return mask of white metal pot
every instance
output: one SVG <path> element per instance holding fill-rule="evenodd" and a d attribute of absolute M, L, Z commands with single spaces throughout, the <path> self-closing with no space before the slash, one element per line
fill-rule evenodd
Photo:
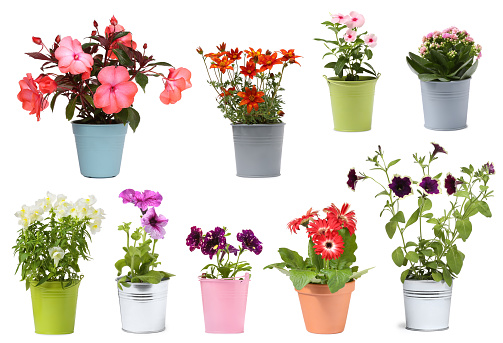
<path fill-rule="evenodd" d="M 118 289 L 122 325 L 122 329 L 127 332 L 134 333 L 153 333 L 165 330 L 166 305 L 168 285 L 168 278 L 158 284 L 140 283 L 128 283 L 132 286 L 128 287 L 122 286 L 122 290 Z"/>
<path fill-rule="evenodd" d="M 403 287 L 404 295 L 404 301 L 406 320 L 406 329 L 420 331 L 437 331 L 449 329 L 449 319 L 452 289 L 444 281 L 438 282 L 431 280 L 405 280 Z"/>

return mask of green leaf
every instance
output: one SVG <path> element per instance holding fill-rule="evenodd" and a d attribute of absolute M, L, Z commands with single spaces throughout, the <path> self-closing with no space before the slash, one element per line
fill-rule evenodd
<path fill-rule="evenodd" d="M 391 221 L 387 223 L 385 227 L 386 228 L 386 232 L 389 238 L 392 239 L 396 231 L 397 226 L 397 222 L 393 221 Z"/>
<path fill-rule="evenodd" d="M 280 255 L 282 260 L 287 264 L 287 266 L 293 269 L 304 269 L 306 265 L 304 259 L 296 252 L 292 250 L 285 248 L 279 248 L 278 252 L 279 252 Z"/>
<path fill-rule="evenodd" d="M 390 194 L 386 191 L 383 191 L 379 193 L 374 197 L 377 198 L 379 196 L 384 195 L 388 195 Z"/>
<path fill-rule="evenodd" d="M 405 219 L 404 215 L 402 211 L 400 211 L 394 215 L 390 220 L 391 221 L 399 222 L 404 223 L 405 223 Z"/>
<path fill-rule="evenodd" d="M 446 268 L 444 268 L 443 271 L 443 278 L 447 284 L 448 286 L 452 286 L 452 277 L 448 269 Z"/>
<path fill-rule="evenodd" d="M 406 225 L 405 228 L 406 228 L 411 225 L 415 223 L 418 219 L 419 218 L 420 208 L 418 208 L 411 216 L 408 220 Z"/>
<path fill-rule="evenodd" d="M 373 55 L 372 51 L 370 49 L 366 49 L 365 52 L 366 57 L 367 55 L 368 60 L 372 59 Z"/>
<path fill-rule="evenodd" d="M 348 268 L 339 270 L 335 269 L 323 269 L 321 272 L 327 276 L 328 280 L 327 284 L 331 293 L 334 293 L 345 286 L 345 284 L 349 281 L 352 274 L 351 270 Z"/>
<path fill-rule="evenodd" d="M 338 265 L 338 269 L 342 269 L 350 267 L 352 263 L 356 262 L 356 257 L 354 253 L 357 249 L 356 234 L 351 235 L 348 229 L 344 228 L 337 231 L 343 239 L 344 243 L 344 250 L 340 257 L 337 260 Z"/>
<path fill-rule="evenodd" d="M 57 97 L 62 93 L 58 91 L 59 92 L 55 92 L 55 94 L 54 94 L 50 104 L 51 111 L 54 111 L 54 107 L 56 102 Z"/>
<path fill-rule="evenodd" d="M 418 206 L 424 205 L 423 206 L 423 212 L 426 211 L 430 210 L 432 207 L 432 203 L 430 199 L 428 198 L 424 198 L 420 197 L 419 199 L 418 197 Z"/>
<path fill-rule="evenodd" d="M 486 217 L 492 217 L 492 214 L 490 210 L 489 206 L 486 202 L 482 201 L 478 201 L 477 203 L 478 211 L 483 215 Z"/>
<path fill-rule="evenodd" d="M 442 274 L 441 274 L 437 272 L 433 272 L 432 274 L 433 280 L 439 282 L 443 280 L 443 278 Z"/>
<path fill-rule="evenodd" d="M 477 59 L 470 68 L 461 76 L 461 80 L 463 80 L 469 78 L 473 75 L 476 70 L 478 66 L 478 61 Z"/>
<path fill-rule="evenodd" d="M 76 96 L 71 99 L 66 107 L 66 118 L 69 122 L 73 118 L 77 100 L 77 96 Z"/>
<path fill-rule="evenodd" d="M 369 272 L 368 271 L 374 268 L 375 267 L 371 267 L 360 271 L 354 272 L 350 275 L 350 280 L 353 279 L 355 280 L 359 278 L 365 274 Z"/>
<path fill-rule="evenodd" d="M 389 163 L 387 168 L 389 169 L 390 167 L 398 163 L 401 159 L 398 159 L 394 160 Z"/>
<path fill-rule="evenodd" d="M 290 276 L 290 271 L 284 269 L 286 265 L 285 263 L 273 263 L 275 264 L 271 264 L 263 268 L 266 269 L 272 269 L 274 268 L 278 270 L 282 273 L 288 276 Z"/>
<path fill-rule="evenodd" d="M 129 34 L 131 32 L 126 31 L 123 31 L 115 33 L 113 37 L 112 42 L 116 40 Z M 94 44 L 96 44 L 95 42 Z"/>
<path fill-rule="evenodd" d="M 324 67 L 324 68 L 328 68 L 332 69 L 335 68 L 336 62 L 331 62 L 327 63 Z"/>
<path fill-rule="evenodd" d="M 459 236 L 464 242 L 469 237 L 472 231 L 472 226 L 471 222 L 467 219 L 463 220 L 457 220 L 456 223 L 455 227 L 459 234 Z"/>
<path fill-rule="evenodd" d="M 447 264 L 454 274 L 459 274 L 461 270 L 463 265 L 464 255 L 454 246 L 446 253 Z"/>
<path fill-rule="evenodd" d="M 437 80 L 441 78 L 441 76 L 436 74 L 419 74 L 418 76 L 421 81 L 427 82 Z"/>
<path fill-rule="evenodd" d="M 404 270 L 401 274 L 400 279 L 403 284 L 406 279 L 409 273 L 409 269 Z"/>
<path fill-rule="evenodd" d="M 394 263 L 399 267 L 403 265 L 404 260 L 404 256 L 403 251 L 401 247 L 399 247 L 393 251 L 392 254 L 392 258 Z"/>
<path fill-rule="evenodd" d="M 349 60 L 345 57 L 344 56 L 340 56 L 334 68 L 334 70 L 336 75 L 340 73 L 343 69 L 345 65 Z"/>
<path fill-rule="evenodd" d="M 145 92 L 145 88 L 148 82 L 148 78 L 145 74 L 141 73 L 137 73 L 135 77 L 135 81 L 140 85 L 144 92 Z"/>
<path fill-rule="evenodd" d="M 313 271 L 306 270 L 292 269 L 290 272 L 290 279 L 294 285 L 295 289 L 300 290 L 306 286 L 317 275 L 317 273 Z"/>
<path fill-rule="evenodd" d="M 119 277 L 122 273 L 122 269 L 126 266 L 127 266 L 126 261 L 125 259 L 121 259 L 115 263 L 115 267 L 118 271 L 117 277 L 118 275 Z"/>
<path fill-rule="evenodd" d="M 410 251 L 405 255 L 405 259 L 406 258 L 412 262 L 417 263 L 419 260 L 419 255 L 414 251 Z"/>
<path fill-rule="evenodd" d="M 413 246 L 417 246 L 417 243 L 410 241 L 408 242 L 407 242 L 405 246 L 406 248 L 409 247 Z"/>
<path fill-rule="evenodd" d="M 469 198 L 470 196 L 469 192 L 460 190 L 458 191 L 454 194 L 454 196 L 459 197 Z"/>
<path fill-rule="evenodd" d="M 127 107 L 128 113 L 128 121 L 130 126 L 134 133 L 140 122 L 140 116 L 139 114 L 134 108 L 130 107 L 128 109 Z"/>
<path fill-rule="evenodd" d="M 124 124 L 126 124 L 128 120 L 128 108 L 123 108 L 120 112 L 115 114 L 115 118 L 117 119 Z"/>
<path fill-rule="evenodd" d="M 155 65 L 166 66 L 171 67 L 173 66 L 169 63 L 165 62 L 152 62 L 154 63 L 150 63 L 146 66 L 157 66 Z"/>
<path fill-rule="evenodd" d="M 164 275 L 157 271 L 150 271 L 143 275 L 137 275 L 137 278 L 144 282 L 152 284 L 156 284 L 160 283 Z"/>
<path fill-rule="evenodd" d="M 315 253 L 314 244 L 314 242 L 310 239 L 309 238 L 308 248 L 308 252 L 311 263 L 315 268 L 318 273 L 321 269 L 323 269 L 324 262 L 321 256 Z"/>
<path fill-rule="evenodd" d="M 424 256 L 428 256 L 429 257 L 434 256 L 434 251 L 430 249 L 423 249 L 425 250 L 421 250 L 421 252 Z"/>
<path fill-rule="evenodd" d="M 134 64 L 129 57 L 125 51 L 121 49 L 117 48 L 112 50 L 115 55 L 116 55 L 120 65 L 127 67 L 133 66 Z"/>

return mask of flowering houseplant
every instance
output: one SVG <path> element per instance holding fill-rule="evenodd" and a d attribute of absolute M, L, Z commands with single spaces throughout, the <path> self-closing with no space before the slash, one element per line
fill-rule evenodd
<path fill-rule="evenodd" d="M 30 206 L 23 205 L 21 210 L 15 213 L 21 226 L 14 250 L 15 254 L 18 254 L 19 262 L 16 273 L 20 270 L 22 280 L 26 281 L 26 289 L 30 288 L 36 332 L 42 334 L 65 334 L 72 333 L 74 329 L 78 288 L 83 277 L 80 273 L 79 259 L 90 260 L 88 243 L 91 239 L 90 233 L 94 234 L 100 231 L 104 213 L 102 209 L 96 209 L 92 206 L 97 202 L 94 196 L 79 199 L 75 202 L 68 201 L 66 196 L 61 194 L 56 196 L 47 191 L 47 195 Z"/>
<path fill-rule="evenodd" d="M 355 11 L 351 11 L 349 15 L 337 14 L 332 15 L 332 20 L 321 23 L 335 33 L 335 40 L 328 40 L 317 38 L 315 40 L 323 42 L 329 51 L 323 57 L 333 55 L 337 61 L 326 63 L 325 68 L 333 69 L 336 76 L 347 81 L 356 81 L 360 80 L 359 74 L 367 73 L 375 77 L 380 76 L 369 63 L 364 61 L 365 59 L 369 60 L 373 58 L 373 53 L 371 49 L 377 45 L 377 38 L 375 34 L 368 33 L 367 31 L 358 34 L 357 30 L 364 25 L 365 19 L 363 15 Z M 333 45 L 332 49 L 327 43 Z M 342 37 L 338 36 L 343 31 Z"/>
<path fill-rule="evenodd" d="M 283 262 L 269 265 L 264 268 L 270 269 L 275 268 L 290 277 L 295 289 L 300 290 L 310 283 L 327 285 L 332 294 L 344 287 L 346 283 L 358 278 L 369 270 L 358 271 L 359 267 L 351 265 L 356 261 L 355 252 L 357 248 L 356 237 L 356 220 L 354 211 L 349 211 L 349 205 L 345 203 L 340 209 L 333 204 L 323 210 L 327 214 L 324 219 L 319 216 L 318 211 L 308 210 L 306 214 L 288 223 L 288 227 L 292 233 L 297 233 L 301 225 L 305 227 L 309 238 L 308 253 L 309 257 L 305 259 L 296 252 L 286 248 L 280 248 L 279 253 Z"/>
<path fill-rule="evenodd" d="M 482 56 L 481 52 L 482 48 L 479 44 L 475 44 L 474 40 L 466 30 L 462 31 L 455 27 L 449 27 L 441 32 L 437 31 L 431 32 L 423 37 L 421 46 L 419 48 L 419 56 L 411 52 L 406 58 L 408 64 L 413 72 L 418 75 L 419 79 L 423 81 L 432 81 L 436 80 L 445 82 L 470 78 L 476 70 L 478 65 L 478 59 Z"/>
<path fill-rule="evenodd" d="M 354 168 L 349 171 L 347 184 L 354 191 L 358 181 L 369 179 L 377 183 L 383 190 L 376 196 L 383 196 L 387 198 L 382 213 L 389 212 L 390 220 L 385 226 L 389 239 L 393 238 L 397 231 L 400 235 L 401 245 L 392 252 L 392 259 L 398 267 L 407 267 L 401 274 L 401 282 L 409 279 L 416 280 L 425 280 L 444 281 L 451 287 L 453 278 L 457 277 L 462 268 L 465 256 L 458 248 L 457 241 L 466 241 L 472 233 L 472 225 L 470 218 L 478 213 L 488 218 L 492 215 L 486 200 L 494 195 L 489 189 L 488 183 L 491 176 L 495 171 L 492 163 L 487 163 L 477 170 L 472 165 L 461 168 L 461 173 L 465 176 L 455 176 L 450 173 L 430 174 L 430 166 L 432 162 L 438 159 L 439 154 L 446 154 L 445 148 L 433 142 L 434 151 L 427 156 L 413 155 L 414 161 L 420 168 L 422 172 L 421 181 L 414 181 L 410 176 L 390 175 L 390 168 L 397 164 L 401 159 L 396 159 L 388 163 L 384 160 L 384 153 L 380 146 L 373 157 L 366 159 L 374 165 L 374 170 L 379 170 L 385 174 L 385 182 L 380 182 L 364 173 L 357 175 Z M 437 217 L 432 213 L 433 203 L 441 195 L 442 183 L 450 201 L 450 206 Z M 419 205 L 408 218 L 400 208 L 403 199 L 414 192 L 415 188 Z M 419 228 L 419 234 L 416 241 L 406 241 L 405 236 L 406 229 L 417 223 Z M 429 238 L 423 235 L 427 224 L 432 225 L 433 237 Z"/>
<path fill-rule="evenodd" d="M 155 71 L 156 66 L 172 66 L 165 62 L 155 62 L 154 57 L 146 54 L 147 43 L 143 45 L 143 51 L 137 50 L 137 43 L 132 40 L 132 34 L 119 24 L 116 18 L 112 17 L 109 24 L 102 33 L 99 32 L 98 23 L 94 20 L 94 28 L 87 43 L 81 44 L 80 41 L 69 36 L 62 38 L 58 34 L 51 48 L 46 46 L 40 37 L 32 37 L 34 43 L 41 46 L 41 51 L 26 54 L 33 58 L 44 61 L 41 68 L 42 74 L 35 79 L 29 74 L 19 82 L 21 89 L 17 97 L 23 103 L 23 108 L 36 116 L 40 121 L 40 112 L 49 107 L 49 98 L 52 94 L 50 105 L 52 110 L 59 95 L 63 95 L 69 100 L 66 109 L 66 119 L 72 120 L 76 111 L 80 123 L 97 124 L 128 123 L 135 132 L 140 120 L 140 114 L 133 107 L 134 98 L 138 90 L 137 83 L 144 91 L 150 76 L 162 77 L 165 87 L 160 96 L 160 100 L 166 104 L 172 104 L 181 99 L 181 91 L 191 87 L 190 78 L 190 71 L 184 68 L 171 69 L 165 74 Z M 61 74 L 53 73 L 47 70 L 57 67 Z M 45 49 L 47 53 L 41 53 Z"/>
<path fill-rule="evenodd" d="M 118 279 L 118 286 L 120 290 L 123 286 L 130 287 L 132 283 L 142 283 L 158 284 L 164 279 L 168 279 L 174 275 L 166 272 L 153 270 L 161 263 L 157 261 L 159 254 L 155 253 L 155 249 L 157 241 L 164 238 L 166 232 L 164 228 L 168 224 L 168 219 L 162 215 L 158 215 L 155 210 L 161 203 L 163 198 L 160 193 L 149 190 L 142 192 L 136 191 L 132 189 L 126 189 L 120 193 L 119 197 L 123 199 L 123 204 L 130 203 L 139 208 L 142 214 L 141 219 L 141 226 L 135 230 L 130 234 L 130 227 L 131 223 L 123 223 L 118 229 L 125 232 L 127 236 L 127 240 L 126 247 L 122 247 L 126 253 L 123 259 L 118 260 L 115 265 L 118 272 L 117 276 L 122 276 L 122 271 L 125 266 L 129 268 L 128 273 Z M 151 237 L 147 239 L 147 234 Z"/>

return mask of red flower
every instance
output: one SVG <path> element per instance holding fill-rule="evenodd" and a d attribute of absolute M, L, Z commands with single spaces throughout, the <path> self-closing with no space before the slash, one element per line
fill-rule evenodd
<path fill-rule="evenodd" d="M 342 228 L 347 228 L 350 234 L 353 235 L 356 230 L 356 220 L 354 211 L 348 211 L 350 205 L 345 202 L 340 210 L 333 204 L 327 208 L 326 207 L 323 211 L 327 213 L 327 219 L 331 228 L 334 230 L 339 230 Z"/>
<path fill-rule="evenodd" d="M 295 63 L 301 65 L 296 61 L 295 60 L 296 58 L 303 57 L 295 55 L 294 49 L 290 49 L 287 51 L 284 49 L 282 49 L 280 50 L 283 55 L 283 56 L 281 59 L 283 62 L 290 61 L 290 63 Z"/>
<path fill-rule="evenodd" d="M 221 87 L 222 93 L 218 94 L 221 96 L 219 97 L 230 96 L 232 95 L 231 91 L 235 91 L 235 87 L 232 87 L 226 90 L 224 87 Z"/>
<path fill-rule="evenodd" d="M 230 52 L 226 52 L 226 56 L 231 60 L 233 61 L 241 59 L 241 57 L 242 51 L 239 51 L 237 47 L 235 50 L 231 49 Z"/>
<path fill-rule="evenodd" d="M 233 67 L 229 64 L 233 63 L 226 57 L 228 56 L 223 56 L 223 58 L 221 59 L 217 57 L 213 57 L 212 59 L 214 63 L 210 66 L 210 70 L 212 68 L 217 68 L 223 73 L 225 73 L 227 69 L 233 69 Z"/>
<path fill-rule="evenodd" d="M 262 103 L 266 100 L 262 99 L 262 97 L 266 93 L 257 91 L 255 84 L 251 90 L 247 87 L 245 88 L 245 92 L 238 92 L 237 94 L 238 96 L 243 98 L 239 105 L 241 106 L 243 105 L 247 105 L 247 112 L 250 113 L 252 108 L 256 110 L 254 111 L 258 111 L 259 105 L 258 107 L 258 103 Z"/>
<path fill-rule="evenodd" d="M 204 57 L 208 57 L 215 61 L 214 59 L 216 58 L 220 58 L 223 54 L 224 56 L 224 52 L 220 52 L 216 53 L 209 53 L 204 55 Z"/>
<path fill-rule="evenodd" d="M 299 218 L 297 218 L 291 221 L 287 224 L 287 226 L 291 233 L 296 233 L 299 229 L 299 225 L 303 225 L 307 226 L 307 224 L 311 218 L 313 218 L 317 216 L 318 211 L 312 211 L 311 207 L 307 212 L 306 214 Z"/>
<path fill-rule="evenodd" d="M 49 94 L 53 92 L 57 89 L 57 83 L 52 79 L 49 76 L 41 74 L 38 78 L 34 80 L 34 81 L 38 83 L 41 92 L 45 94 Z"/>
<path fill-rule="evenodd" d="M 262 50 L 260 47 L 259 49 L 255 51 L 254 49 L 250 47 L 249 50 L 245 50 L 249 59 L 254 61 L 255 63 L 258 62 L 258 59 L 261 54 L 262 56 Z"/>
<path fill-rule="evenodd" d="M 117 60 L 116 56 L 112 50 L 118 48 L 119 48 L 119 43 L 125 46 L 133 49 L 137 49 L 137 44 L 132 39 L 132 35 L 133 34 L 129 33 L 124 36 L 117 39 L 111 44 L 110 49 L 107 54 L 107 58 L 108 57 L 113 60 Z M 107 38 L 113 34 L 125 31 L 124 26 L 117 24 L 117 21 L 114 16 L 110 19 L 111 25 L 107 26 L 105 30 L 105 35 Z"/>
<path fill-rule="evenodd" d="M 341 256 L 344 251 L 344 242 L 342 238 L 337 231 L 327 231 L 326 234 L 320 237 L 314 246 L 315 252 L 317 255 L 321 255 L 324 260 L 330 260 L 337 259 Z"/>
<path fill-rule="evenodd" d="M 226 48 L 226 43 L 224 42 L 222 43 L 220 44 L 222 45 L 215 47 L 221 52 L 225 52 Z"/>
<path fill-rule="evenodd" d="M 40 119 L 40 112 L 47 108 L 49 104 L 48 101 L 43 98 L 42 93 L 38 89 L 30 73 L 28 73 L 26 77 L 22 79 L 19 83 L 21 90 L 17 96 L 18 100 L 22 102 L 22 106 L 24 110 L 30 111 L 29 115 L 30 114 L 36 114 L 37 120 L 38 122 Z"/>
<path fill-rule="evenodd" d="M 240 67 L 241 71 L 240 73 L 253 79 L 253 78 L 257 73 L 256 64 L 252 61 L 248 61 L 246 65 L 247 66 L 242 66 Z"/>
<path fill-rule="evenodd" d="M 32 39 L 33 42 L 38 45 L 42 45 L 42 41 L 41 38 L 33 36 Z"/>
<path fill-rule="evenodd" d="M 263 66 L 259 69 L 259 72 L 263 72 L 266 70 L 270 70 L 274 67 L 273 66 L 278 64 L 282 64 L 282 60 L 277 58 L 277 54 L 276 52 L 271 55 L 260 55 L 258 58 L 258 63 Z"/>
<path fill-rule="evenodd" d="M 315 243 L 321 238 L 329 231 L 333 231 L 333 229 L 330 225 L 330 222 L 326 219 L 318 219 L 310 222 L 308 228 L 307 226 L 307 231 L 309 238 L 311 238 Z"/>

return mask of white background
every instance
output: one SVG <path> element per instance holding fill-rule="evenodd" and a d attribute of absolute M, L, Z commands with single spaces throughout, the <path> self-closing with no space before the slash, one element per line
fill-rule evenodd
<path fill-rule="evenodd" d="M 0 126 L 2 238 L 0 244 L 2 275 L 0 298 L 0 337 L 19 341 L 48 340 L 84 342 L 109 339 L 128 341 L 153 338 L 168 341 L 194 340 L 255 342 L 259 339 L 290 341 L 308 340 L 365 342 L 383 337 L 389 341 L 452 340 L 465 341 L 490 337 L 500 332 L 501 308 L 501 188 L 500 173 L 503 163 L 500 151 L 501 87 L 499 80 L 502 53 L 496 11 L 488 2 L 394 1 L 265 1 L 143 1 L 130 2 L 16 1 L 3 8 L 2 33 L 2 122 Z M 466 255 L 464 268 L 454 285 L 449 331 L 422 334 L 405 330 L 400 272 L 389 256 L 400 242 L 389 240 L 383 228 L 388 219 L 379 217 L 383 199 L 373 199 L 378 189 L 368 182 L 359 184 L 355 194 L 346 187 L 346 176 L 350 166 L 362 170 L 371 166 L 364 162 L 380 143 L 390 159 L 403 157 L 395 172 L 419 178 L 419 170 L 412 162 L 412 152 L 429 153 L 432 140 L 441 144 L 450 154 L 442 156 L 435 170 L 459 174 L 459 167 L 470 163 L 478 167 L 489 160 L 495 163 L 497 173 L 491 182 L 498 196 L 490 201 L 494 218 L 474 217 L 472 237 L 458 246 Z M 71 126 L 64 117 L 65 99 L 59 99 L 54 112 L 45 109 L 40 122 L 23 110 L 16 96 L 19 91 L 18 81 L 28 72 L 37 77 L 41 63 L 23 54 L 39 50 L 30 37 L 39 35 L 49 46 L 57 34 L 82 40 L 91 33 L 93 19 L 99 22 L 102 33 L 113 13 L 140 46 L 146 41 L 154 58 L 191 69 L 193 88 L 184 91 L 180 102 L 165 107 L 158 99 L 163 88 L 160 79 L 151 79 L 145 95 L 141 90 L 134 100 L 142 119 L 137 132 L 127 134 L 121 172 L 115 179 L 90 179 L 80 176 Z M 93 193 L 108 216 L 90 246 L 93 260 L 80 265 L 85 277 L 80 287 L 75 333 L 70 337 L 48 337 L 34 334 L 30 296 L 15 271 L 17 260 L 11 253 L 19 229 L 14 214 L 24 204 L 31 205 L 48 191 L 67 194 L 71 200 Z M 283 81 L 286 121 L 281 177 L 266 179 L 236 178 L 231 127 L 216 107 L 213 91 L 206 83 L 206 73 L 196 49 L 200 44 L 208 53 L 224 40 L 229 48 L 295 49 L 302 66 L 289 67 Z M 311 207 L 319 210 L 333 202 L 339 206 L 348 201 L 358 216 L 358 266 L 376 268 L 356 282 L 345 332 L 336 336 L 314 336 L 305 330 L 297 296 L 289 280 L 277 271 L 262 270 L 263 266 L 280 260 L 277 249 L 285 246 L 307 255 L 305 234 L 291 235 L 285 225 Z M 116 229 L 124 220 L 139 223 L 139 212 L 131 205 L 123 205 L 117 195 L 126 188 L 159 190 L 165 198 L 158 211 L 170 219 L 165 240 L 157 244 L 163 269 L 178 275 L 170 281 L 166 331 L 147 338 L 122 332 L 115 281 L 115 261 L 121 258 L 125 235 Z M 483 46 L 483 57 L 471 83 L 468 129 L 455 132 L 435 132 L 424 129 L 419 82 L 406 65 L 405 55 L 420 46 L 422 36 L 436 29 L 441 30 L 452 25 L 465 29 Z M 199 269 L 208 262 L 207 257 L 187 249 L 184 239 L 194 224 L 206 231 L 224 224 L 235 234 L 243 229 L 253 229 L 265 247 L 262 255 L 245 256 L 254 267 L 249 293 L 245 333 L 237 336 L 205 334 L 199 285 Z M 379 37 L 371 65 L 382 74 L 376 89 L 372 131 L 361 133 L 342 133 L 333 131 L 328 88 L 322 74 L 333 75 L 322 67 L 330 60 L 321 61 L 326 47 L 312 38 L 331 38 L 331 32 L 321 25 L 333 13 L 348 13 L 354 9 L 366 17 L 365 28 Z M 408 238 L 413 241 L 418 233 L 410 231 Z"/>

